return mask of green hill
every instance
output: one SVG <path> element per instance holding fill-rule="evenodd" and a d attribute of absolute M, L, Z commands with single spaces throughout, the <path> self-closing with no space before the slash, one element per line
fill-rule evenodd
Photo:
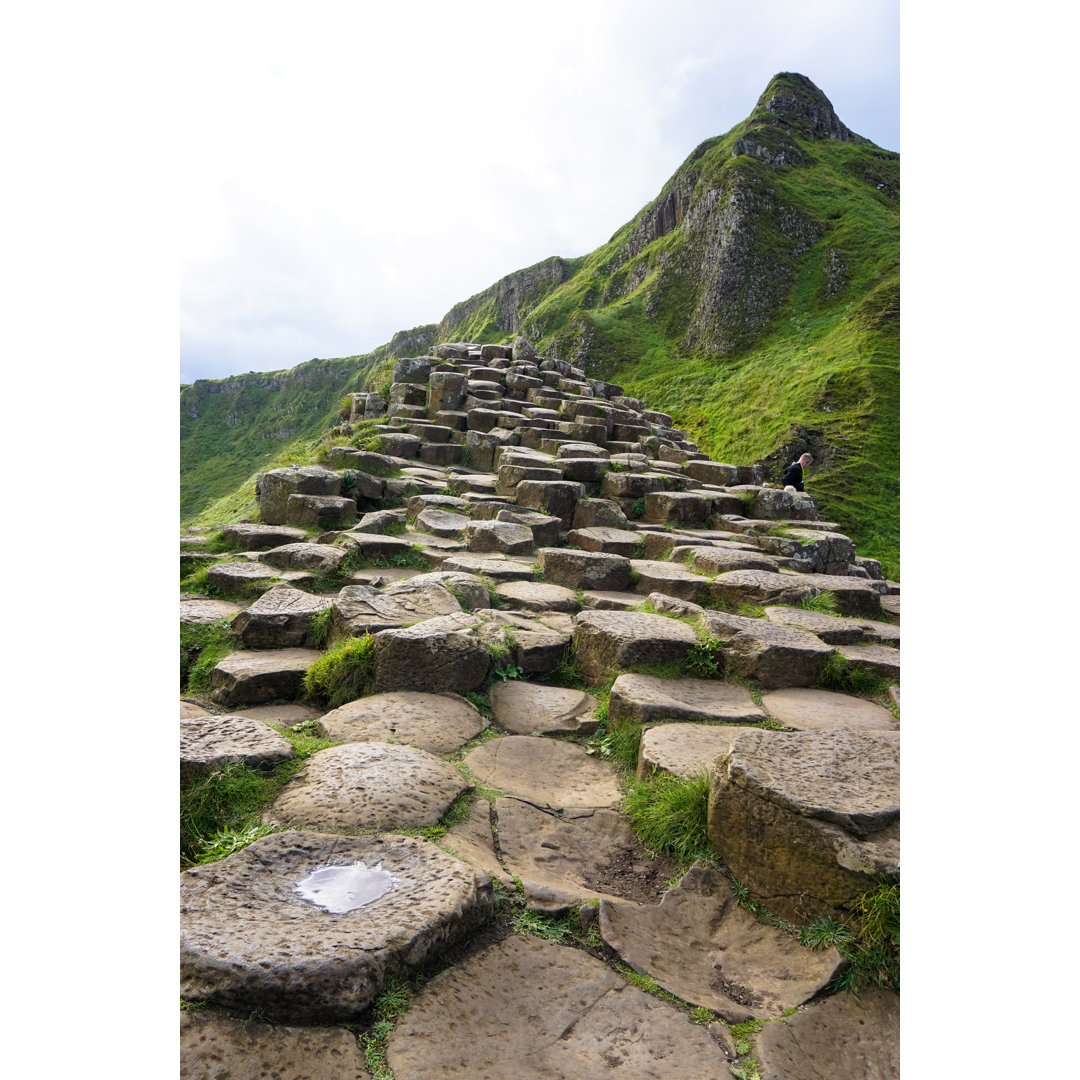
<path fill-rule="evenodd" d="M 333 422 L 340 395 L 385 374 L 385 360 L 422 351 L 436 341 L 508 342 L 521 333 L 545 355 L 565 359 L 667 413 L 711 456 L 736 463 L 765 461 L 767 479 L 778 480 L 784 465 L 805 448 L 816 458 L 809 485 L 825 518 L 840 522 L 865 554 L 882 559 L 891 577 L 899 575 L 899 155 L 878 147 L 844 127 L 824 94 L 805 76 L 783 73 L 772 79 L 747 120 L 696 148 L 648 205 L 594 253 L 578 259 L 552 258 L 508 276 L 455 307 L 437 324 L 401 334 L 373 353 L 344 360 L 314 360 L 286 372 L 200 381 L 182 391 L 182 520 L 238 514 L 251 504 L 236 485 L 283 455 L 300 451 Z"/>

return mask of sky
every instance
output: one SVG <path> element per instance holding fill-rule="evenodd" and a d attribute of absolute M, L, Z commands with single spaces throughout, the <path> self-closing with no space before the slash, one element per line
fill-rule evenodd
<path fill-rule="evenodd" d="M 512 272 L 553 255 L 575 257 L 594 250 L 646 205 L 697 144 L 745 119 L 774 73 L 795 70 L 814 80 L 849 127 L 887 149 L 899 150 L 899 0 L 761 0 L 753 4 L 723 0 L 551 0 L 544 4 L 445 2 L 304 4 L 271 3 L 189 4 L 177 29 L 183 64 L 178 120 L 181 382 L 290 367 L 312 358 L 357 355 L 387 342 L 396 331 L 438 321 L 451 307 Z"/>

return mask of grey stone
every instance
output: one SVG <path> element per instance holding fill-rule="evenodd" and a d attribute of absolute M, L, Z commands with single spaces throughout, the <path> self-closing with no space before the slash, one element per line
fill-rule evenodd
<path fill-rule="evenodd" d="M 658 664 L 684 660 L 691 646 L 696 645 L 698 638 L 694 630 L 680 621 L 646 613 L 609 610 L 587 610 L 577 616 L 573 638 L 573 647 L 585 680 L 589 685 L 601 685 L 610 670 L 623 670 L 637 663 Z"/>
<path fill-rule="evenodd" d="M 638 593 L 660 592 L 666 595 L 689 601 L 695 601 L 701 596 L 708 596 L 710 581 L 703 576 L 693 573 L 673 563 L 649 560 L 631 560 L 631 570 L 639 576 L 634 588 Z"/>
<path fill-rule="evenodd" d="M 265 824 L 311 829 L 322 832 L 351 834 L 369 828 L 393 829 L 435 826 L 456 798 L 472 787 L 456 769 L 433 754 L 410 746 L 376 742 L 353 742 L 319 751 L 308 758 L 303 770 L 287 783 L 264 815 Z"/>
<path fill-rule="evenodd" d="M 618 555 L 629 558 L 639 556 L 644 546 L 644 536 L 634 531 L 599 526 L 572 530 L 568 535 L 568 541 L 586 551 Z"/>
<path fill-rule="evenodd" d="M 416 528 L 440 537 L 459 538 L 463 536 L 466 529 L 471 523 L 471 518 L 464 515 L 451 512 L 441 509 L 430 507 L 417 514 L 415 521 Z"/>
<path fill-rule="evenodd" d="M 284 545 L 270 550 L 261 555 L 260 561 L 282 569 L 303 569 L 322 574 L 329 574 L 335 572 L 346 553 L 344 548 L 326 544 L 310 543 L 305 542 Z"/>
<path fill-rule="evenodd" d="M 252 551 L 275 547 L 285 544 L 307 541 L 307 534 L 303 530 L 279 525 L 239 523 L 222 526 L 223 540 L 239 550 Z"/>
<path fill-rule="evenodd" d="M 517 734 L 589 734 L 596 730 L 598 722 L 593 714 L 600 702 L 592 695 L 576 689 L 555 687 L 511 680 L 492 686 L 489 698 L 496 723 L 505 730 Z"/>
<path fill-rule="evenodd" d="M 205 625 L 230 619 L 244 610 L 243 606 L 234 602 L 182 593 L 180 599 L 180 625 Z"/>
<path fill-rule="evenodd" d="M 516 499 L 519 506 L 535 510 L 559 518 L 565 530 L 570 528 L 576 504 L 585 492 L 582 485 L 568 481 L 549 481 L 525 480 L 518 484 L 516 490 Z"/>
<path fill-rule="evenodd" d="M 331 633 L 334 638 L 362 635 L 388 629 L 409 626 L 437 616 L 450 615 L 461 611 L 461 606 L 456 597 L 443 585 L 429 580 L 417 584 L 415 578 L 409 578 L 378 589 L 360 584 L 343 587 L 332 601 Z"/>
<path fill-rule="evenodd" d="M 311 635 L 315 615 L 331 606 L 333 599 L 328 596 L 317 596 L 286 585 L 278 585 L 264 593 L 258 600 L 236 616 L 231 625 L 232 630 L 238 634 L 245 648 L 285 648 L 316 644 Z"/>
<path fill-rule="evenodd" d="M 231 653 L 215 666 L 211 678 L 213 689 L 212 699 L 216 704 L 228 707 L 245 704 L 260 704 L 281 698 L 292 699 L 300 696 L 304 676 L 307 670 L 321 655 L 317 650 L 296 648 L 256 651 L 238 651 Z"/>
<path fill-rule="evenodd" d="M 180 720 L 180 767 L 182 780 L 195 772 L 207 772 L 219 769 L 228 762 L 238 762 L 253 768 L 272 767 L 296 755 L 292 745 L 282 736 L 260 721 L 240 715 L 209 715 Z"/>
<path fill-rule="evenodd" d="M 815 951 L 802 947 L 794 936 L 757 921 L 753 915 L 737 906 L 730 884 L 717 870 L 696 864 L 675 889 L 665 893 L 659 905 L 652 906 L 605 899 L 600 902 L 599 927 L 605 942 L 638 972 L 654 978 L 662 988 L 693 1005 L 710 1008 L 730 1023 L 780 1017 L 784 1011 L 803 1004 L 825 988 L 844 963 L 835 948 Z"/>
<path fill-rule="evenodd" d="M 181 876 L 181 998 L 244 1011 L 257 1010 L 271 1019 L 287 1022 L 351 1020 L 379 994 L 389 979 L 421 967 L 464 938 L 492 915 L 491 881 L 423 839 L 394 836 L 345 836 L 300 832 L 267 835 L 223 861 L 185 871 Z M 296 884 L 327 865 L 349 866 L 361 862 L 391 874 L 392 890 L 364 906 L 344 914 L 332 914 L 298 894 Z"/>
<path fill-rule="evenodd" d="M 574 529 L 599 528 L 627 529 L 629 522 L 619 504 L 615 501 L 602 499 L 586 499 L 578 502 L 574 510 L 572 525 Z"/>
<path fill-rule="evenodd" d="M 322 716 L 318 723 L 319 734 L 341 744 L 359 742 L 390 742 L 414 747 L 432 754 L 441 755 L 453 753 L 485 728 L 486 722 L 474 705 L 462 697 L 452 694 L 435 694 L 409 691 L 377 694 L 350 702 Z"/>
<path fill-rule="evenodd" d="M 524 581 L 501 582 L 494 590 L 510 608 L 534 611 L 556 611 L 569 612 L 576 611 L 578 606 L 576 592 L 563 586 L 548 583 Z"/>
<path fill-rule="evenodd" d="M 663 718 L 690 721 L 723 721 L 740 724 L 760 722 L 766 718 L 765 710 L 754 703 L 749 691 L 735 684 L 709 679 L 664 679 L 633 673 L 620 674 L 612 686 L 609 699 L 609 719 L 613 722 L 631 721 L 643 725 Z"/>
<path fill-rule="evenodd" d="M 622 590 L 627 584 L 631 564 L 629 560 L 621 556 L 554 548 L 541 548 L 536 555 L 545 579 L 575 589 Z"/>
<path fill-rule="evenodd" d="M 375 636 L 375 691 L 417 690 L 428 692 L 449 692 L 463 694 L 480 686 L 490 669 L 490 653 L 486 641 L 479 632 L 484 623 L 477 616 L 462 613 L 427 620 L 406 628 L 384 630 Z"/>
<path fill-rule="evenodd" d="M 356 503 L 352 499 L 339 496 L 292 494 L 288 496 L 286 508 L 286 519 L 290 524 L 311 526 L 319 528 L 329 528 L 336 524 L 346 524 L 355 520 L 357 513 Z"/>
<path fill-rule="evenodd" d="M 404 384 L 414 383 L 427 384 L 431 371 L 431 359 L 427 357 L 398 358 L 393 367 L 392 378 L 393 383 Z"/>
<path fill-rule="evenodd" d="M 729 752 L 734 739 L 747 728 L 739 726 L 695 723 L 671 723 L 649 728 L 642 732 L 637 765 L 637 777 L 643 781 L 658 773 L 666 773 L 686 779 L 709 773 L 713 761 L 721 754 Z"/>
<path fill-rule="evenodd" d="M 765 609 L 766 618 L 778 625 L 804 630 L 813 633 L 826 643 L 837 645 L 866 643 L 899 646 L 900 638 L 899 628 L 887 623 L 851 617 L 838 617 L 806 609 L 777 606 L 770 606 Z"/>
<path fill-rule="evenodd" d="M 500 509 L 496 512 L 495 520 L 525 526 L 531 530 L 533 542 L 536 546 L 553 546 L 557 541 L 561 525 L 561 520 L 553 516 L 532 512 L 521 512 L 516 510 Z"/>
<path fill-rule="evenodd" d="M 890 683 L 900 682 L 900 654 L 898 649 L 877 645 L 839 645 L 837 650 L 843 658 L 856 667 L 870 671 Z"/>
<path fill-rule="evenodd" d="M 890 711 L 882 706 L 845 694 L 811 688 L 790 688 L 770 692 L 762 696 L 762 703 L 768 714 L 788 728 L 807 730 L 841 727 L 856 730 L 896 730 L 898 725 Z"/>
<path fill-rule="evenodd" d="M 533 533 L 527 526 L 497 521 L 470 522 L 465 531 L 465 538 L 469 551 L 478 553 L 495 552 L 510 554 L 525 554 L 533 549 Z"/>
<path fill-rule="evenodd" d="M 445 572 L 462 572 L 491 578 L 498 582 L 517 580 L 532 580 L 535 575 L 530 565 L 507 558 L 488 557 L 474 554 L 453 554 L 442 563 L 441 569 Z"/>
<path fill-rule="evenodd" d="M 272 525 L 284 525 L 289 521 L 287 512 L 289 495 L 297 494 L 335 496 L 340 494 L 341 477 L 335 470 L 319 466 L 292 466 L 259 474 L 255 483 L 261 522 Z"/>
<path fill-rule="evenodd" d="M 722 653 L 726 667 L 770 690 L 786 686 L 809 686 L 815 682 L 833 649 L 814 635 L 798 630 L 775 626 L 767 620 L 726 614 L 718 611 L 706 611 L 705 618 L 710 634 L 723 643 Z"/>

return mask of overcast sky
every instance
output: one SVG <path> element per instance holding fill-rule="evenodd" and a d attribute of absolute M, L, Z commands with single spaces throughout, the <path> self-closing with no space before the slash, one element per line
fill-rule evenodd
<path fill-rule="evenodd" d="M 181 126 L 181 381 L 291 367 L 308 359 L 360 354 L 388 341 L 395 331 L 438 320 L 453 306 L 513 271 L 552 255 L 578 256 L 595 249 L 645 205 L 695 146 L 745 118 L 774 73 L 803 72 L 823 90 L 846 125 L 884 147 L 899 151 L 898 0 L 548 0 L 543 5 L 485 1 L 285 4 L 265 2 L 187 5 L 181 34 L 184 62 Z"/>

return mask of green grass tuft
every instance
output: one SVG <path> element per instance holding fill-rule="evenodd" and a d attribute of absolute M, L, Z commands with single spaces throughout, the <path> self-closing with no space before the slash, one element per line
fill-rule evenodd
<path fill-rule="evenodd" d="M 307 695 L 325 705 L 326 709 L 334 709 L 345 703 L 371 694 L 374 687 L 374 639 L 369 633 L 361 637 L 351 638 L 329 650 L 310 666 L 304 677 L 304 687 Z"/>
<path fill-rule="evenodd" d="M 625 810 L 635 832 L 648 849 L 671 856 L 685 870 L 697 860 L 713 858 L 713 853 L 708 839 L 707 818 L 709 779 L 706 773 L 687 779 L 663 773 L 649 780 L 633 783 L 625 801 Z"/>
<path fill-rule="evenodd" d="M 226 619 L 210 624 L 183 624 L 180 630 L 180 682 L 181 692 L 204 695 L 209 693 L 211 686 L 211 678 L 214 667 L 231 652 L 242 647 L 239 638 L 229 627 L 231 619 Z"/>

